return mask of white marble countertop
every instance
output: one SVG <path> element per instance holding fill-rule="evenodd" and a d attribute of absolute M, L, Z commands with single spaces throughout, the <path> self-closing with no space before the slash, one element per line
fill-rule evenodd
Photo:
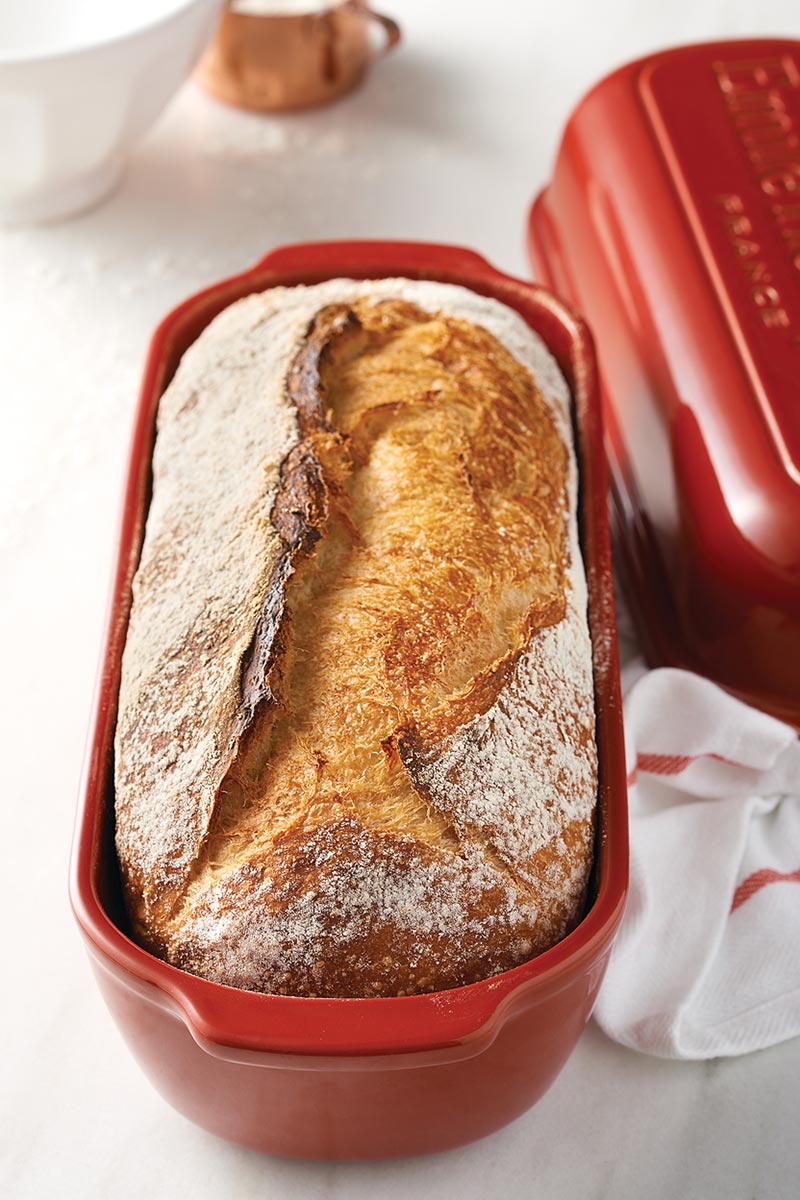
<path fill-rule="evenodd" d="M 0 1000 L 4 1043 L 0 1087 L 0 1193 L 8 1198 L 173 1196 L 346 1198 L 427 1196 L 721 1200 L 775 1200 L 797 1196 L 800 1160 L 796 1121 L 800 1074 L 800 1039 L 738 1060 L 686 1065 L 651 1059 L 614 1045 L 591 1025 L 557 1083 L 533 1111 L 481 1143 L 432 1158 L 376 1165 L 320 1165 L 273 1160 L 215 1140 L 167 1108 L 138 1071 L 95 989 L 66 898 L 68 847 L 107 592 L 128 434 L 148 334 L 161 315 L 182 297 L 284 242 L 348 236 L 384 236 L 446 241 L 475 247 L 501 268 L 527 275 L 522 226 L 532 193 L 546 180 L 560 129 L 571 106 L 594 80 L 625 59 L 674 42 L 761 33 L 800 34 L 793 0 L 676 0 L 658 7 L 638 0 L 564 0 L 552 5 L 496 0 L 491 4 L 393 0 L 407 37 L 401 50 L 381 64 L 363 89 L 329 110 L 262 119 L 220 107 L 189 83 L 136 152 L 121 189 L 105 206 L 66 224 L 0 232 L 0 367 L 5 429 L 0 444 L 0 728 L 3 738 L 5 835 L 2 873 L 4 969 Z"/>

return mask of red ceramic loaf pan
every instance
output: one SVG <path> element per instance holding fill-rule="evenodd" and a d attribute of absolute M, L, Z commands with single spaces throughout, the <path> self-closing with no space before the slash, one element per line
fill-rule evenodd
<path fill-rule="evenodd" d="M 603 80 L 580 104 L 568 123 L 550 183 L 531 209 L 530 250 L 539 276 L 580 308 L 593 330 L 599 350 L 612 504 L 612 526 L 628 598 L 650 660 L 692 668 L 785 720 L 800 724 L 800 42 L 764 39 L 682 47 L 632 63 Z"/>
<path fill-rule="evenodd" d="M 583 323 L 541 288 L 504 276 L 471 252 L 442 246 L 376 242 L 343 242 L 293 246 L 272 252 L 250 270 L 207 289 L 178 306 L 158 327 L 150 347 L 134 430 L 117 565 L 72 857 L 71 898 L 101 991 L 134 1055 L 162 1095 L 189 1119 L 223 1137 L 272 1153 L 322 1159 L 365 1159 L 420 1154 L 452 1147 L 487 1134 L 522 1113 L 544 1093 L 561 1069 L 591 1013 L 624 904 L 627 885 L 627 818 L 623 738 L 606 515 L 606 481 L 593 346 Z M 596 866 L 588 911 L 577 929 L 547 953 L 502 975 L 453 991 L 393 999 L 316 999 L 277 997 L 228 988 L 191 976 L 151 956 L 127 937 L 113 841 L 113 739 L 121 659 L 129 610 L 131 582 L 139 555 L 149 495 L 156 406 L 183 353 L 220 309 L 252 291 L 337 277 L 373 278 L 396 275 L 462 284 L 514 307 L 553 350 L 573 390 L 581 472 L 581 534 L 589 584 L 600 772 Z"/>

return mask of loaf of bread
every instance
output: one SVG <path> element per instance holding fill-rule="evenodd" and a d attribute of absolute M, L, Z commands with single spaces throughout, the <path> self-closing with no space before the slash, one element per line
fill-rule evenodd
<path fill-rule="evenodd" d="M 125 896 L 134 936 L 153 953 L 196 975 L 249 990 L 307 996 L 389 996 L 452 988 L 505 970 L 552 946 L 581 919 L 591 864 L 597 779 L 591 653 L 576 518 L 577 485 L 567 387 L 550 353 L 517 314 L 495 301 L 447 284 L 387 279 L 270 290 L 241 300 L 220 314 L 185 355 L 160 404 L 150 507 L 124 654 L 115 745 L 116 837 Z"/>

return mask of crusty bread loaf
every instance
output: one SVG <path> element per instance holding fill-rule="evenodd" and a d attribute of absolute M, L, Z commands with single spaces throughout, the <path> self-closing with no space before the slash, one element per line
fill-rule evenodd
<path fill-rule="evenodd" d="M 155 953 L 198 976 L 253 990 L 312 996 L 398 995 L 458 986 L 512 967 L 557 942 L 580 918 L 590 867 L 597 776 L 590 644 L 576 522 L 576 476 L 566 385 L 541 340 L 509 308 L 460 288 L 405 280 L 338 281 L 250 296 L 221 313 L 186 354 L 160 405 L 152 496 L 124 655 L 115 746 L 117 844 L 128 910 L 136 937 Z"/>

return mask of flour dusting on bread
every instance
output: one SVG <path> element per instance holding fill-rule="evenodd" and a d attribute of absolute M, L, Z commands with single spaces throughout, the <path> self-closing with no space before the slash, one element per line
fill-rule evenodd
<path fill-rule="evenodd" d="M 234 986 L 299 995 L 395 995 L 457 986 L 511 967 L 557 942 L 580 918 L 591 864 L 597 776 L 591 655 L 577 526 L 577 481 L 567 386 L 546 346 L 511 308 L 460 287 L 399 279 L 340 281 L 251 295 L 220 313 L 187 353 L 161 401 L 150 508 L 126 643 L 115 746 L 117 842 L 130 919 L 141 942 L 185 970 Z"/>

